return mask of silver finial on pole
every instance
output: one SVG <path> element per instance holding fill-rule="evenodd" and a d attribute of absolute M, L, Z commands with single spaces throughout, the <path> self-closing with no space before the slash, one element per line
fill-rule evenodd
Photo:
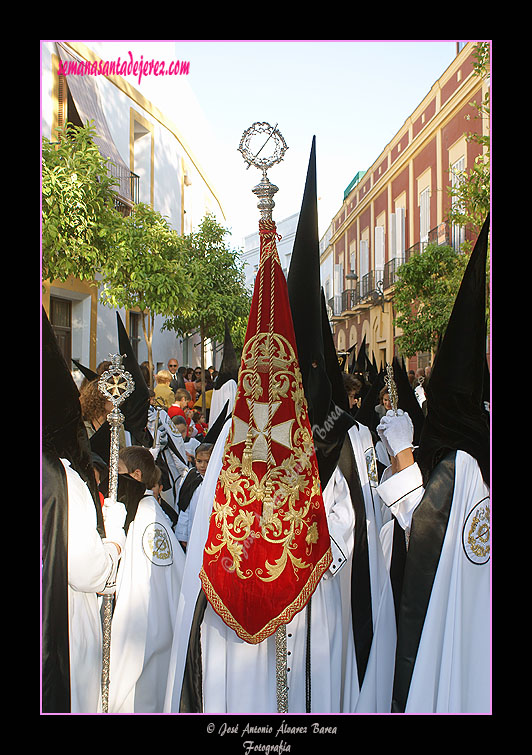
<path fill-rule="evenodd" d="M 288 148 L 282 135 L 277 128 L 277 124 L 273 127 L 265 122 L 256 122 L 244 132 L 238 148 L 247 164 L 247 168 L 253 165 L 262 171 L 262 177 L 260 183 L 251 190 L 259 199 L 258 208 L 263 219 L 271 220 L 274 206 L 273 196 L 279 188 L 271 183 L 266 174 L 267 170 L 283 159 L 285 153 Z"/>
<path fill-rule="evenodd" d="M 117 503 L 119 447 L 119 432 L 125 417 L 117 407 L 133 392 L 135 385 L 133 378 L 122 366 L 123 356 L 118 354 L 110 355 L 111 367 L 101 375 L 98 384 L 99 391 L 113 404 L 113 410 L 106 416 L 111 428 L 109 471 L 109 488 L 108 497 L 112 503 Z M 108 713 L 109 679 L 111 626 L 113 609 L 113 594 L 104 594 L 103 598 L 102 615 L 102 675 L 101 680 L 102 712 Z"/>
<path fill-rule="evenodd" d="M 392 366 L 390 363 L 386 363 L 386 372 L 387 374 L 385 379 L 393 411 L 397 416 L 398 404 L 398 395 Z"/>
<path fill-rule="evenodd" d="M 122 366 L 123 355 L 110 354 L 111 366 L 100 377 L 98 385 L 100 391 L 113 405 L 113 410 L 106 416 L 111 428 L 110 458 L 109 467 L 110 471 L 109 488 L 109 498 L 112 502 L 116 502 L 117 498 L 119 439 L 119 431 L 125 418 L 118 407 L 133 391 L 135 386 L 133 378 Z"/>

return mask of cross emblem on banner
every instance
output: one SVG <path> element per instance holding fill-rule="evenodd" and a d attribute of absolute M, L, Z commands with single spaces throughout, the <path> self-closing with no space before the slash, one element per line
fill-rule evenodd
<path fill-rule="evenodd" d="M 252 438 L 252 461 L 268 462 L 268 447 L 267 438 L 269 405 L 267 403 L 253 402 L 247 399 L 253 424 L 251 428 Z M 271 426 L 271 440 L 292 450 L 291 433 L 291 426 L 295 420 L 291 419 L 287 421 Z M 235 416 L 234 421 L 234 431 L 232 445 L 236 445 L 246 440 L 248 429 L 248 423 Z M 280 401 L 272 403 L 272 418 L 281 404 Z"/>

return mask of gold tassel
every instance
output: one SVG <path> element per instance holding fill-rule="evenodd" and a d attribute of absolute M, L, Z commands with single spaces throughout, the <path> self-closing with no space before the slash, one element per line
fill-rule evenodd
<path fill-rule="evenodd" d="M 251 475 L 252 469 L 252 438 L 251 427 L 249 427 L 248 430 L 245 443 L 245 446 L 242 457 L 242 473 L 246 475 Z"/>
<path fill-rule="evenodd" d="M 261 527 L 267 526 L 270 522 L 273 516 L 274 512 L 274 503 L 272 495 L 271 483 L 268 480 L 266 487 L 262 510 L 261 521 Z"/>

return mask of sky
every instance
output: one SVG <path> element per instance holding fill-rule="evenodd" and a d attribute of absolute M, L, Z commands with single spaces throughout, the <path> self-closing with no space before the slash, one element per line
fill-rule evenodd
<path fill-rule="evenodd" d="M 137 59 L 181 60 L 189 62 L 188 74 L 177 77 L 148 76 L 130 83 L 145 94 L 180 128 L 222 203 L 226 226 L 232 233 L 229 244 L 235 248 L 244 246 L 244 237 L 258 231 L 259 210 L 252 189 L 260 180 L 261 172 L 253 166 L 248 168 L 237 148 L 243 133 L 255 122 L 267 122 L 281 131 L 288 147 L 283 160 L 268 171 L 268 177 L 279 189 L 275 196 L 274 220 L 278 222 L 299 212 L 313 135 L 316 139 L 319 233 L 321 237 L 342 204 L 344 190 L 358 171 L 366 170 L 377 158 L 456 56 L 456 40 L 139 40 L 103 42 L 110 55 L 110 46 L 125 58 L 129 49 Z"/>

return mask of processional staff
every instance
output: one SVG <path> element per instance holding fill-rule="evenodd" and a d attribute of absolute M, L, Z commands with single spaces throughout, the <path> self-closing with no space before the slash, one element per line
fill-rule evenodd
<path fill-rule="evenodd" d="M 123 354 L 110 354 L 111 366 L 101 376 L 98 383 L 99 390 L 113 405 L 113 410 L 106 416 L 111 428 L 110 449 L 108 505 L 117 504 L 119 448 L 119 433 L 125 418 L 118 407 L 133 392 L 135 385 L 132 375 L 123 368 L 122 364 Z M 102 675 L 101 682 L 102 712 L 107 713 L 108 709 L 110 655 L 111 626 L 114 601 L 114 594 L 104 594 L 103 598 L 102 623 L 103 641 L 102 650 Z"/>
<path fill-rule="evenodd" d="M 276 127 L 264 122 L 256 122 L 244 132 L 238 148 L 247 164 L 248 169 L 252 164 L 262 171 L 262 180 L 252 190 L 259 200 L 257 207 L 260 211 L 262 220 L 272 221 L 272 212 L 275 205 L 273 198 L 274 194 L 278 191 L 278 187 L 272 184 L 267 177 L 267 170 L 283 159 L 285 153 L 288 148 L 282 135 Z M 282 623 L 275 632 L 277 713 L 288 713 L 288 689 L 286 652 L 287 648 L 286 625 Z M 273 503 L 267 491 L 264 503 L 262 519 L 265 523 L 273 513 Z M 249 449 L 251 438 L 251 428 L 250 426 L 243 461 L 243 466 L 250 461 Z M 269 418 L 267 431 L 271 431 L 271 417 Z M 262 153 L 267 144 L 270 148 Z"/>
<path fill-rule="evenodd" d="M 390 363 L 386 363 L 386 376 L 385 380 L 389 395 L 391 405 L 395 415 L 399 414 L 398 413 L 398 394 L 392 366 Z"/>

